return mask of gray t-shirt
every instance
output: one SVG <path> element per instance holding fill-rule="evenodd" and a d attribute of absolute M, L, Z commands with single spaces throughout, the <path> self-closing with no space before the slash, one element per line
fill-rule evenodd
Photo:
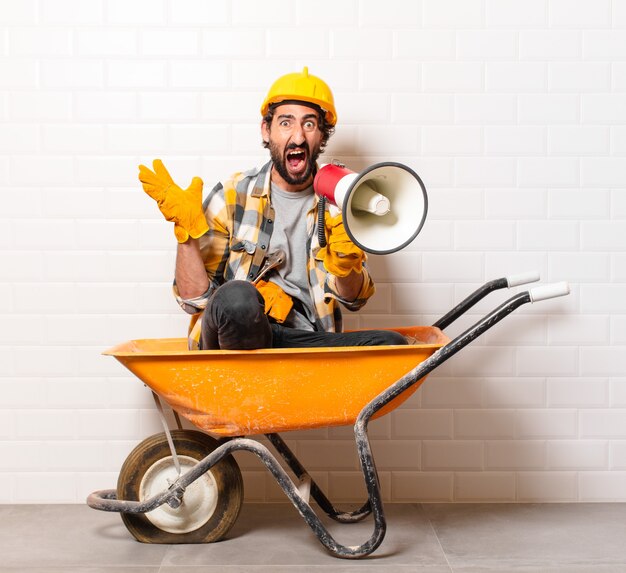
<path fill-rule="evenodd" d="M 291 327 L 312 330 L 315 318 L 307 273 L 307 246 L 308 238 L 306 214 L 312 208 L 314 200 L 314 191 L 312 186 L 304 190 L 296 192 L 287 192 L 272 184 L 271 189 L 271 202 L 275 212 L 275 221 L 268 252 L 273 252 L 279 249 L 285 250 L 286 260 L 284 264 L 267 278 L 278 285 L 293 298 L 301 301 L 306 313 L 306 317 L 299 316 L 297 312 L 292 311 L 284 324 Z"/>

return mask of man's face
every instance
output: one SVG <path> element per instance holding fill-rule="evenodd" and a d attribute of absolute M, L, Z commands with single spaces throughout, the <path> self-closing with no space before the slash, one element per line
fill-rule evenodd
<path fill-rule="evenodd" d="M 264 140 L 269 142 L 269 146 L 272 162 L 277 173 L 289 187 L 300 187 L 309 183 L 314 171 L 316 161 L 320 153 L 320 147 L 323 134 L 319 127 L 319 118 L 316 110 L 308 106 L 295 104 L 285 104 L 277 107 L 270 127 L 263 121 L 262 126 L 262 133 Z"/>

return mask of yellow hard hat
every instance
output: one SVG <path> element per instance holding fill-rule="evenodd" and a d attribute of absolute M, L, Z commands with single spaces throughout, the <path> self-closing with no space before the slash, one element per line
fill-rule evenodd
<path fill-rule="evenodd" d="M 265 117 L 270 105 L 289 100 L 301 101 L 316 104 L 325 112 L 326 120 L 333 126 L 337 123 L 337 118 L 332 91 L 326 83 L 318 77 L 309 74 L 308 67 L 304 67 L 302 73 L 291 73 L 280 77 L 273 83 L 261 107 L 261 114 Z"/>

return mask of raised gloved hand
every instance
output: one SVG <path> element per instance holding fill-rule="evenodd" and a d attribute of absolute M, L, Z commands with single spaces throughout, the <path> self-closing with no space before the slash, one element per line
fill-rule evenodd
<path fill-rule="evenodd" d="M 202 208 L 202 195 L 203 181 L 198 177 L 194 177 L 189 187 L 184 190 L 176 185 L 160 159 L 155 159 L 153 163 L 153 171 L 143 165 L 139 165 L 139 178 L 146 193 L 156 201 L 159 209 L 166 219 L 175 223 L 174 233 L 179 243 L 185 243 L 189 237 L 198 238 L 208 231 L 209 227 Z"/>
<path fill-rule="evenodd" d="M 338 277 L 346 277 L 353 271 L 361 274 L 363 262 L 366 257 L 364 252 L 351 241 L 344 227 L 342 215 L 332 216 L 327 212 L 325 219 L 325 224 L 327 232 L 327 246 L 322 248 L 317 256 L 322 259 L 325 269 L 330 273 Z"/>

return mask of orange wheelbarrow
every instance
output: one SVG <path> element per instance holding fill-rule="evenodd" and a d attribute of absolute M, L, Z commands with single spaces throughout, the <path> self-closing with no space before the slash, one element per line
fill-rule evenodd
<path fill-rule="evenodd" d="M 187 351 L 185 339 L 135 340 L 118 345 L 104 353 L 115 357 L 152 390 L 166 431 L 144 440 L 130 454 L 121 468 L 117 489 L 96 491 L 86 499 L 89 506 L 99 510 L 120 512 L 126 527 L 138 541 L 153 543 L 201 543 L 217 541 L 225 536 L 236 520 L 243 501 L 242 475 L 232 455 L 236 451 L 250 451 L 259 457 L 325 548 L 341 558 L 359 558 L 372 553 L 381 543 L 387 530 L 379 482 L 367 432 L 368 422 L 391 411 L 413 394 L 429 373 L 521 305 L 569 293 L 567 283 L 542 286 L 515 295 L 451 341 L 442 330 L 492 291 L 538 280 L 536 272 L 487 282 L 429 328 L 422 326 L 394 329 L 408 338 L 409 346 L 290 349 L 266 349 L 250 351 Z M 331 503 L 280 436 L 280 432 L 353 424 L 360 464 L 368 494 L 368 500 L 356 511 L 340 511 Z M 332 537 L 309 502 L 311 497 L 330 518 L 343 523 L 358 522 L 372 513 L 375 527 L 371 537 L 359 546 L 343 546 Z M 179 429 L 170 431 L 161 406 L 160 397 L 173 409 Z M 268 447 L 247 436 L 264 434 L 294 476 L 294 480 Z M 179 415 L 190 421 L 202 431 L 182 430 Z"/>

